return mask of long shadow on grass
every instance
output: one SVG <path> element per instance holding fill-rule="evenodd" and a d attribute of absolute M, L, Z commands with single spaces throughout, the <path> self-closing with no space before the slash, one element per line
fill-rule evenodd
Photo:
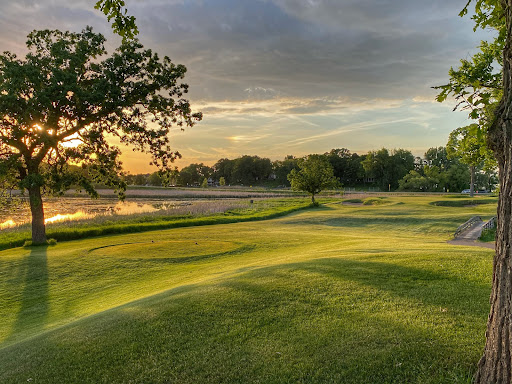
<path fill-rule="evenodd" d="M 438 308 L 447 308 L 452 313 L 462 314 L 479 317 L 485 316 L 488 311 L 488 300 L 490 292 L 490 284 L 481 284 L 449 275 L 428 270 L 380 262 L 331 259 L 326 258 L 313 261 L 286 265 L 280 268 L 301 270 L 316 274 L 326 275 L 340 281 L 347 280 L 371 287 L 395 296 L 414 300 L 420 303 Z"/>
<path fill-rule="evenodd" d="M 210 253 L 202 255 L 174 257 L 156 257 L 134 258 L 136 257 L 125 258 L 123 261 L 127 268 L 132 268 L 132 264 L 138 265 L 140 262 L 147 263 L 178 264 L 193 263 L 200 262 L 205 260 L 218 258 L 226 256 L 236 255 L 252 251 L 258 247 L 254 244 L 246 244 L 227 251 L 215 253 Z M 102 248 L 115 247 L 115 245 L 114 245 L 91 249 L 89 252 L 101 249 Z M 105 257 L 110 260 L 113 256 L 105 256 L 99 253 L 95 257 Z M 122 246 L 127 244 L 118 244 Z M 118 257 L 122 257 L 123 256 L 115 255 Z"/>
<path fill-rule="evenodd" d="M 0 365 L 5 362 L 4 374 L 0 371 L 0 379 L 15 380 L 16 367 L 30 367 L 30 377 L 37 377 L 39 382 L 74 382 L 78 376 L 82 382 L 104 382 L 114 377 L 119 382 L 238 383 L 406 383 L 435 382 L 440 383 L 469 382 L 481 347 L 468 338 L 462 341 L 441 327 L 434 330 L 431 322 L 415 321 L 414 313 L 409 321 L 390 317 L 389 312 L 397 303 L 383 304 L 380 296 L 362 289 L 355 292 L 347 290 L 346 281 L 354 281 L 402 296 L 417 298 L 429 304 L 442 305 L 447 298 L 456 301 L 453 292 L 440 300 L 439 295 L 447 286 L 456 288 L 460 285 L 479 302 L 484 301 L 483 286 L 434 272 L 382 263 L 332 260 L 328 259 L 257 269 L 217 284 L 181 288 L 138 301 L 53 332 L 5 350 Z M 413 286 L 425 281 L 435 287 L 433 299 L 428 298 L 430 292 L 423 287 L 421 292 L 409 293 L 407 289 L 394 287 L 398 282 L 412 280 L 416 276 Z M 433 314 L 426 309 L 420 312 L 428 321 L 444 317 L 440 311 Z M 465 315 L 459 319 L 474 335 L 475 329 Z M 469 313 L 486 316 L 481 309 L 474 308 Z M 482 321 L 482 340 L 486 321 Z M 363 303 L 354 309 L 353 302 Z M 45 355 L 39 352 L 44 345 Z"/>
<path fill-rule="evenodd" d="M 305 218 L 298 221 L 282 221 L 283 224 L 300 225 L 304 226 L 319 225 L 324 225 L 332 227 L 355 228 L 361 228 L 373 226 L 380 226 L 386 228 L 396 229 L 400 227 L 415 228 L 413 227 L 432 228 L 439 228 L 443 230 L 455 229 L 466 220 L 472 216 L 470 215 L 461 218 L 455 217 L 446 218 L 446 217 L 431 218 L 409 217 L 401 217 L 396 215 L 370 216 L 366 217 L 358 216 L 348 216 L 329 218 Z"/>
<path fill-rule="evenodd" d="M 18 335 L 30 330 L 33 334 L 45 327 L 49 309 L 49 282 L 47 262 L 47 246 L 33 247 L 23 262 L 25 271 L 24 277 L 20 278 L 19 284 L 23 286 L 23 289 L 20 300 L 21 306 L 18 313 L 10 335 L 6 341 L 15 341 Z"/>

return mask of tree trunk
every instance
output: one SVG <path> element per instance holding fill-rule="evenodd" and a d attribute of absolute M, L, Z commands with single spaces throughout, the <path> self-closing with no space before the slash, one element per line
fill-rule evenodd
<path fill-rule="evenodd" d="M 315 204 L 315 195 L 316 194 L 312 193 L 312 204 Z"/>
<path fill-rule="evenodd" d="M 512 243 L 512 206 L 510 201 L 512 194 L 512 143 L 509 138 L 507 146 L 509 147 L 506 164 L 499 163 L 500 186 L 497 217 L 496 252 L 494 259 L 492 291 L 490 299 L 491 307 L 487 325 L 485 351 L 479 363 L 475 383 L 497 383 L 510 384 L 512 380 L 512 348 L 511 344 L 512 330 L 512 251 L 511 247 Z"/>
<path fill-rule="evenodd" d="M 42 199 L 41 194 L 41 188 L 38 184 L 37 186 L 32 186 L 28 188 L 30 205 L 32 218 L 32 242 L 36 244 L 46 243 L 46 235 L 44 217 L 44 212 Z"/>
<path fill-rule="evenodd" d="M 470 166 L 470 173 L 471 177 L 470 184 L 470 197 L 473 197 L 474 195 L 475 176 L 475 166 Z"/>
<path fill-rule="evenodd" d="M 496 243 L 496 252 L 494 257 L 492 290 L 490 298 L 491 307 L 487 325 L 485 351 L 478 365 L 478 370 L 474 380 L 476 384 L 510 384 L 512 380 L 512 250 L 512 108 L 512 36 L 511 32 L 512 24 L 512 0 L 502 0 L 501 3 L 506 14 L 507 36 L 504 50 L 503 83 L 503 97 L 496 112 L 495 120 L 489 129 L 488 136 L 489 145 L 493 150 L 498 161 L 500 184 L 500 191 L 498 203 Z"/>

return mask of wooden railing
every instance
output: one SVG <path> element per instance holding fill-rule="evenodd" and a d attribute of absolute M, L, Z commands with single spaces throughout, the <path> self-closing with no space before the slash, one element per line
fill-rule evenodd
<path fill-rule="evenodd" d="M 498 217 L 494 216 L 485 223 L 482 229 L 485 230 L 493 229 L 496 228 L 496 222 L 497 218 Z"/>
<path fill-rule="evenodd" d="M 474 216 L 458 227 L 456 231 L 455 232 L 454 237 L 456 237 L 466 230 L 479 223 L 483 221 L 482 220 L 480 216 Z"/>

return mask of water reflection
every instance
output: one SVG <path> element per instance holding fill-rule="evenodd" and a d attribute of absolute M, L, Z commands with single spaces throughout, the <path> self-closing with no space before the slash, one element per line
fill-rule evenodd
<path fill-rule="evenodd" d="M 58 214 L 52 217 L 45 219 L 46 224 L 55 222 L 68 221 L 83 219 L 91 218 L 95 216 L 95 215 L 88 214 L 80 210 L 74 213 L 70 214 Z"/>
<path fill-rule="evenodd" d="M 3 229 L 15 227 L 17 224 L 11 219 L 9 219 L 1 223 L 0 224 L 0 230 L 4 230 Z"/>
<path fill-rule="evenodd" d="M 109 210 L 110 214 L 126 215 L 142 213 L 149 213 L 158 211 L 162 209 L 166 209 L 165 205 L 159 208 L 149 204 L 144 203 L 128 202 L 118 202 L 114 207 Z"/>

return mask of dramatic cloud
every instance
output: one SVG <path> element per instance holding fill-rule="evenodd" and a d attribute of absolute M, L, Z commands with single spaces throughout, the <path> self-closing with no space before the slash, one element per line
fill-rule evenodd
<path fill-rule="evenodd" d="M 205 120 L 196 127 L 176 136 L 175 144 L 188 159 L 213 159 L 250 153 L 280 157 L 290 153 L 301 154 L 343 146 L 362 151 L 382 146 L 418 148 L 419 154 L 431 145 L 444 145 L 449 131 L 464 123 L 464 114 L 451 113 L 451 105 L 443 106 L 431 103 L 436 93 L 430 87 L 447 82 L 447 70 L 475 50 L 478 40 L 489 37 L 483 32 L 473 33 L 471 19 L 457 17 L 466 0 L 219 0 L 127 0 L 128 11 L 136 16 L 142 44 L 188 67 L 186 79 L 190 86 L 190 97 L 195 108 L 204 111 Z M 107 35 L 110 52 L 120 40 L 112 34 L 105 17 L 93 8 L 94 0 L 24 0 L 16 1 L 0 0 L 0 49 L 23 53 L 26 34 L 33 29 L 53 28 L 79 30 L 88 25 Z"/>

